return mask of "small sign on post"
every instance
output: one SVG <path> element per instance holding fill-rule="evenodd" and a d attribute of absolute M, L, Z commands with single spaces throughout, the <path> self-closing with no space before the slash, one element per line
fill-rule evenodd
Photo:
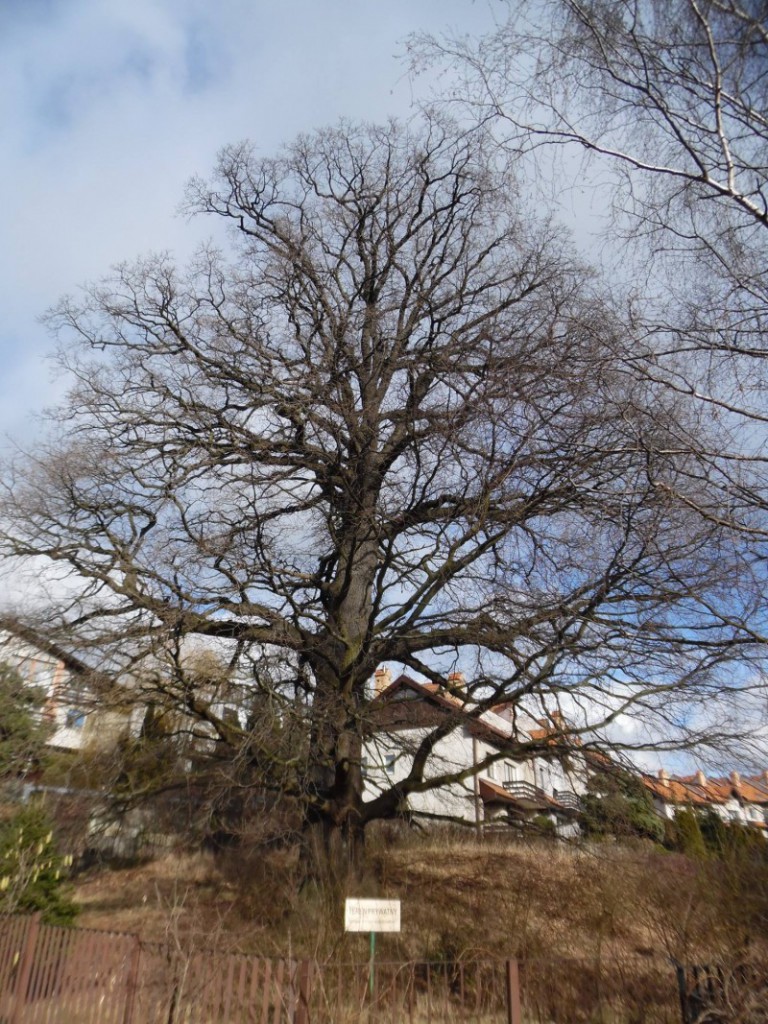
<path fill-rule="evenodd" d="M 345 930 L 353 932 L 400 932 L 400 900 L 365 899 L 347 898 L 345 902 Z"/>
<path fill-rule="evenodd" d="M 367 899 L 347 898 L 345 902 L 345 931 L 356 932 L 370 932 L 370 951 L 369 990 L 372 999 L 374 994 L 375 968 L 375 932 L 400 932 L 400 900 Z"/>

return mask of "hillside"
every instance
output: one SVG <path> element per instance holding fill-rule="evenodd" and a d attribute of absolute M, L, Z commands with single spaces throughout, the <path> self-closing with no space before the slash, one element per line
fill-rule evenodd
<path fill-rule="evenodd" d="M 525 959 L 661 957 L 687 961 L 726 957 L 747 949 L 767 950 L 768 873 L 764 863 L 738 866 L 692 859 L 641 843 L 633 846 L 604 843 L 575 847 L 547 842 L 483 841 L 439 835 L 389 843 L 382 836 L 370 852 L 371 868 L 368 879 L 351 887 L 349 895 L 397 897 L 402 901 L 402 934 L 380 937 L 382 956 L 437 959 L 499 956 Z M 266 955 L 332 955 L 366 958 L 364 939 L 342 933 L 342 899 L 329 900 L 311 891 L 295 892 L 292 858 L 281 852 L 250 857 L 239 851 L 216 859 L 210 854 L 170 854 L 140 866 L 93 871 L 79 877 L 75 886 L 81 926 L 140 932 L 147 940 L 175 936 Z"/>

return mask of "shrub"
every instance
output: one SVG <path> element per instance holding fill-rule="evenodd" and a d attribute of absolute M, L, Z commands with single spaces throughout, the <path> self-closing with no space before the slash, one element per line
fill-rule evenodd
<path fill-rule="evenodd" d="M 691 807 L 683 807 L 677 811 L 674 819 L 665 823 L 665 838 L 664 845 L 672 851 L 682 853 L 694 860 L 701 860 L 707 857 L 709 852 L 698 814 Z"/>
<path fill-rule="evenodd" d="M 18 778 L 41 766 L 44 756 L 45 744 L 52 727 L 41 715 L 41 707 L 45 695 L 40 689 L 26 684 L 17 672 L 4 663 L 0 663 L 0 706 L 3 710 L 0 726 L 0 779 Z"/>
<path fill-rule="evenodd" d="M 555 824 L 549 816 L 542 814 L 537 814 L 532 819 L 530 824 L 537 834 L 543 838 L 556 838 L 557 834 L 557 829 Z"/>
<path fill-rule="evenodd" d="M 44 922 L 51 924 L 71 924 L 78 910 L 70 897 L 65 877 L 72 859 L 63 857 L 57 852 L 50 819 L 42 803 L 32 803 L 17 810 L 12 817 L 0 824 L 0 913 L 24 913 L 41 912 Z"/>
<path fill-rule="evenodd" d="M 592 838 L 614 837 L 619 839 L 644 838 L 660 844 L 664 836 L 664 824 L 655 811 L 652 797 L 640 778 L 631 772 L 614 767 L 589 781 L 590 792 L 583 798 L 579 822 L 583 835 Z"/>

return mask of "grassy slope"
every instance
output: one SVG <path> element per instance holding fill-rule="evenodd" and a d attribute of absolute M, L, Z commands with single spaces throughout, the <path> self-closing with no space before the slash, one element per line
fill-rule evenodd
<path fill-rule="evenodd" d="M 378 938 L 381 956 L 440 959 L 461 957 L 506 956 L 540 960 L 564 957 L 633 959 L 659 956 L 688 960 L 763 950 L 765 896 L 758 879 L 732 876 L 722 865 L 699 864 L 643 844 L 632 848 L 603 843 L 579 850 L 550 843 L 477 842 L 438 835 L 424 839 L 378 845 L 371 853 L 372 870 L 368 879 L 351 887 L 349 895 L 397 897 L 402 901 L 402 933 Z M 268 954 L 337 955 L 364 960 L 368 937 L 343 934 L 342 896 L 331 899 L 312 892 L 295 893 L 292 862 L 286 854 L 244 856 L 239 853 L 220 863 L 205 855 L 169 855 L 142 867 L 94 873 L 78 881 L 79 925 L 139 932 L 146 938 L 163 938 L 171 934 L 225 948 Z"/>

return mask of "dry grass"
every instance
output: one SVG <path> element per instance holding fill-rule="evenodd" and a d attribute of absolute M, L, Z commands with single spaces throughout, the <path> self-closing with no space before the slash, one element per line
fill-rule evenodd
<path fill-rule="evenodd" d="M 741 985 L 745 964 L 756 964 L 755 978 L 764 980 L 768 941 L 764 915 L 768 906 L 768 872 L 738 875 L 736 862 L 695 861 L 648 846 L 607 844 L 572 846 L 543 841 L 525 843 L 499 837 L 480 842 L 442 830 L 420 837 L 382 829 L 370 835 L 368 874 L 348 887 L 347 895 L 395 897 L 402 901 L 402 932 L 377 937 L 377 1000 L 391 988 L 397 1001 L 405 992 L 416 1021 L 421 1004 L 445 989 L 436 1018 L 493 1022 L 504 1017 L 505 968 L 498 960 L 519 959 L 525 1023 L 539 1024 L 679 1024 L 679 1004 L 672 961 L 723 964 L 727 999 L 740 1009 L 733 1022 L 752 1024 L 750 998 L 755 985 Z M 184 955 L 188 949 L 317 960 L 312 999 L 327 1002 L 325 1021 L 359 1020 L 362 1005 L 368 1007 L 368 936 L 343 931 L 343 895 L 307 887 L 299 892 L 297 851 L 252 846 L 215 857 L 208 853 L 173 852 L 142 865 L 115 870 L 96 870 L 77 879 L 80 926 L 135 933 L 177 948 L 181 956 L 169 958 L 167 949 L 144 950 L 159 972 L 184 963 L 194 978 L 203 959 Z M 441 961 L 442 967 L 413 966 L 409 988 L 403 961 Z M 460 1015 L 466 997 L 475 1007 L 474 1018 Z"/>
<path fill-rule="evenodd" d="M 610 846 L 583 848 L 548 843 L 462 842 L 441 840 L 389 850 L 380 857 L 380 874 L 384 885 L 403 895 L 405 918 L 408 904 L 413 904 L 415 929 L 405 940 L 411 955 L 424 948 L 434 955 L 501 956 L 525 959 L 570 957 L 647 956 L 659 950 L 659 941 L 647 914 L 638 912 L 647 890 L 649 868 L 647 851 Z"/>
<path fill-rule="evenodd" d="M 728 901 L 728 891 L 713 889 L 712 876 L 700 865 L 649 846 L 626 847 L 613 844 L 577 847 L 545 842 L 478 841 L 439 833 L 419 839 L 379 836 L 369 851 L 371 869 L 366 879 L 350 884 L 348 895 L 399 898 L 402 903 L 402 933 L 378 937 L 381 958 L 454 959 L 513 956 L 524 960 L 660 958 L 699 961 L 722 956 L 739 944 L 762 948 L 766 940 L 748 930 Z M 368 937 L 343 933 L 343 897 L 332 898 L 310 888 L 297 892 L 295 856 L 284 851 L 238 853 L 216 860 L 209 854 L 172 853 L 140 867 L 92 873 L 77 882 L 80 925 L 139 933 L 148 939 L 215 940 L 223 948 L 272 955 L 295 955 L 356 960 L 366 958 Z"/>
<path fill-rule="evenodd" d="M 231 920 L 233 937 L 239 934 L 239 914 L 232 911 L 238 901 L 237 887 L 223 881 L 211 854 L 179 852 L 168 854 L 140 866 L 108 870 L 100 869 L 92 871 L 77 880 L 75 897 L 80 909 L 77 926 L 140 934 L 146 940 L 166 941 L 170 938 L 195 944 L 197 938 L 211 945 Z"/>

